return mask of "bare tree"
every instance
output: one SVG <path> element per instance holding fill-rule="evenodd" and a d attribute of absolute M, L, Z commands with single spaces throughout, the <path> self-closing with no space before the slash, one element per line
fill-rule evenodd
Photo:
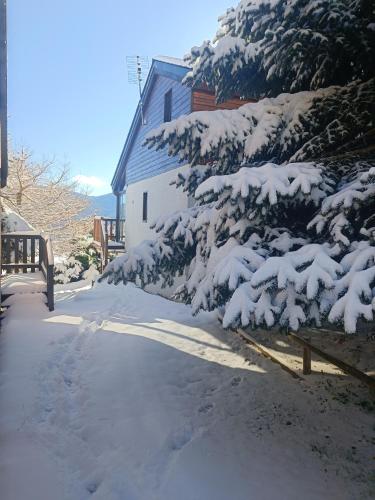
<path fill-rule="evenodd" d="M 1 199 L 7 206 L 20 215 L 37 230 L 50 234 L 53 240 L 55 250 L 59 253 L 64 253 L 72 251 L 76 241 L 89 233 L 92 223 L 92 218 L 80 218 L 79 214 L 89 205 L 84 193 L 79 193 L 77 184 L 70 179 L 68 165 L 57 167 L 54 161 L 35 162 L 32 158 L 31 153 L 25 150 L 10 153 L 9 164 L 9 174 L 7 187 L 2 190 L 0 194 Z"/>

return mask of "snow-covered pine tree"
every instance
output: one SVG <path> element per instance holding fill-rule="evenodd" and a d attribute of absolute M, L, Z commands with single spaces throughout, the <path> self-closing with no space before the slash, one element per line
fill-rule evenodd
<path fill-rule="evenodd" d="M 222 101 L 236 94 L 251 97 L 275 96 L 285 92 L 293 92 L 323 88 L 333 85 L 345 85 L 349 82 L 360 79 L 365 81 L 374 76 L 375 59 L 374 50 L 375 29 L 374 22 L 374 0 L 242 0 L 236 8 L 230 9 L 219 19 L 221 26 L 213 43 L 205 42 L 199 47 L 194 47 L 187 59 L 192 64 L 192 70 L 186 81 L 193 85 L 204 83 L 215 89 L 218 99 Z"/>
<path fill-rule="evenodd" d="M 188 58 L 192 68 L 185 81 L 194 87 L 203 84 L 215 89 L 219 101 L 236 94 L 245 98 L 256 97 L 260 100 L 231 111 L 197 112 L 162 125 L 148 136 L 148 147 L 164 148 L 190 165 L 189 173 L 176 179 L 176 186 L 195 196 L 196 204 L 191 209 L 166 216 L 154 223 L 157 239 L 142 243 L 108 265 L 102 278 L 114 283 L 140 280 L 142 286 L 162 279 L 165 284 L 171 285 L 175 276 L 186 273 L 186 282 L 177 291 L 177 297 L 192 305 L 192 311 L 221 309 L 224 326 L 284 326 L 295 330 L 307 323 L 319 325 L 325 320 L 343 325 L 348 333 L 356 332 L 359 319 L 372 320 L 375 307 L 375 151 L 374 143 L 375 115 L 375 15 L 373 2 L 365 0 L 243 0 L 222 17 L 216 41 L 193 49 Z"/>

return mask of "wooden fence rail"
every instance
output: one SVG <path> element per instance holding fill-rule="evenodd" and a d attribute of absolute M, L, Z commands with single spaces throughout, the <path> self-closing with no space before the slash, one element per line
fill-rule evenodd
<path fill-rule="evenodd" d="M 311 373 L 311 352 L 313 352 L 330 363 L 336 366 L 346 373 L 358 379 L 362 382 L 368 385 L 371 390 L 375 392 L 375 378 L 371 377 L 365 373 L 350 365 L 338 358 L 320 349 L 306 340 L 291 332 L 287 335 L 303 347 L 303 373 L 306 375 Z"/>
<path fill-rule="evenodd" d="M 37 259 L 40 255 L 40 243 L 41 235 L 34 233 L 6 233 L 2 234 L 2 269 L 7 273 L 17 273 L 21 272 L 26 273 L 30 270 L 30 272 L 35 272 L 40 266 L 40 258 L 37 263 Z"/>
<path fill-rule="evenodd" d="M 338 358 L 318 348 L 307 340 L 292 332 L 289 332 L 287 336 L 300 345 L 303 349 L 302 360 L 303 358 L 303 374 L 307 375 L 311 374 L 311 353 L 313 352 L 323 359 L 324 359 L 344 372 L 356 378 L 369 387 L 371 392 L 375 394 L 375 378 L 350 365 Z M 241 335 L 247 342 L 263 355 L 279 365 L 284 370 L 297 379 L 301 379 L 302 378 L 283 361 L 282 361 L 264 346 L 252 337 L 249 333 L 239 327 L 236 332 Z"/>
<path fill-rule="evenodd" d="M 101 271 L 103 271 L 108 262 L 109 255 L 109 251 L 119 249 L 122 247 L 116 243 L 123 242 L 124 238 L 124 219 L 115 219 L 96 216 L 94 219 L 93 239 L 100 252 L 101 258 Z"/>
<path fill-rule="evenodd" d="M 4 233 L 1 235 L 2 245 L 2 269 L 7 274 L 14 274 L 41 271 L 46 281 L 46 288 L 47 304 L 50 310 L 54 310 L 54 259 L 51 240 L 47 235 L 39 234 L 35 232 L 15 232 L 11 233 Z"/>

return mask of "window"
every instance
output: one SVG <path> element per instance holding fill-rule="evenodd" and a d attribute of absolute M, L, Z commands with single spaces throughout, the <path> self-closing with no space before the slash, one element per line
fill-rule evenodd
<path fill-rule="evenodd" d="M 147 192 L 143 192 L 143 199 L 142 216 L 142 220 L 143 222 L 147 222 L 148 212 L 148 194 Z"/>
<path fill-rule="evenodd" d="M 119 196 L 119 218 L 125 220 L 125 210 L 126 206 L 125 199 L 125 192 L 121 192 Z"/>
<path fill-rule="evenodd" d="M 164 98 L 164 122 L 168 122 L 171 121 L 172 117 L 172 89 L 169 90 L 169 91 L 165 93 Z"/>

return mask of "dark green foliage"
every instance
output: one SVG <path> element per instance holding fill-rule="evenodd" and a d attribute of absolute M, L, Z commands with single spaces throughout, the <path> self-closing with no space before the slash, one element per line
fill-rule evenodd
<path fill-rule="evenodd" d="M 256 0 L 242 0 L 236 8 L 229 9 L 226 15 L 220 18 L 221 27 L 217 34 L 215 46 L 207 41 L 201 47 L 194 47 L 187 58 L 193 68 L 185 81 L 191 85 L 199 85 L 203 83 L 216 90 L 217 100 L 222 101 L 236 94 L 248 98 L 253 97 L 276 96 L 284 92 L 297 92 L 303 90 L 313 90 L 334 85 L 345 85 L 354 80 L 365 80 L 375 76 L 375 9 L 373 0 L 264 0 L 260 2 Z"/>

